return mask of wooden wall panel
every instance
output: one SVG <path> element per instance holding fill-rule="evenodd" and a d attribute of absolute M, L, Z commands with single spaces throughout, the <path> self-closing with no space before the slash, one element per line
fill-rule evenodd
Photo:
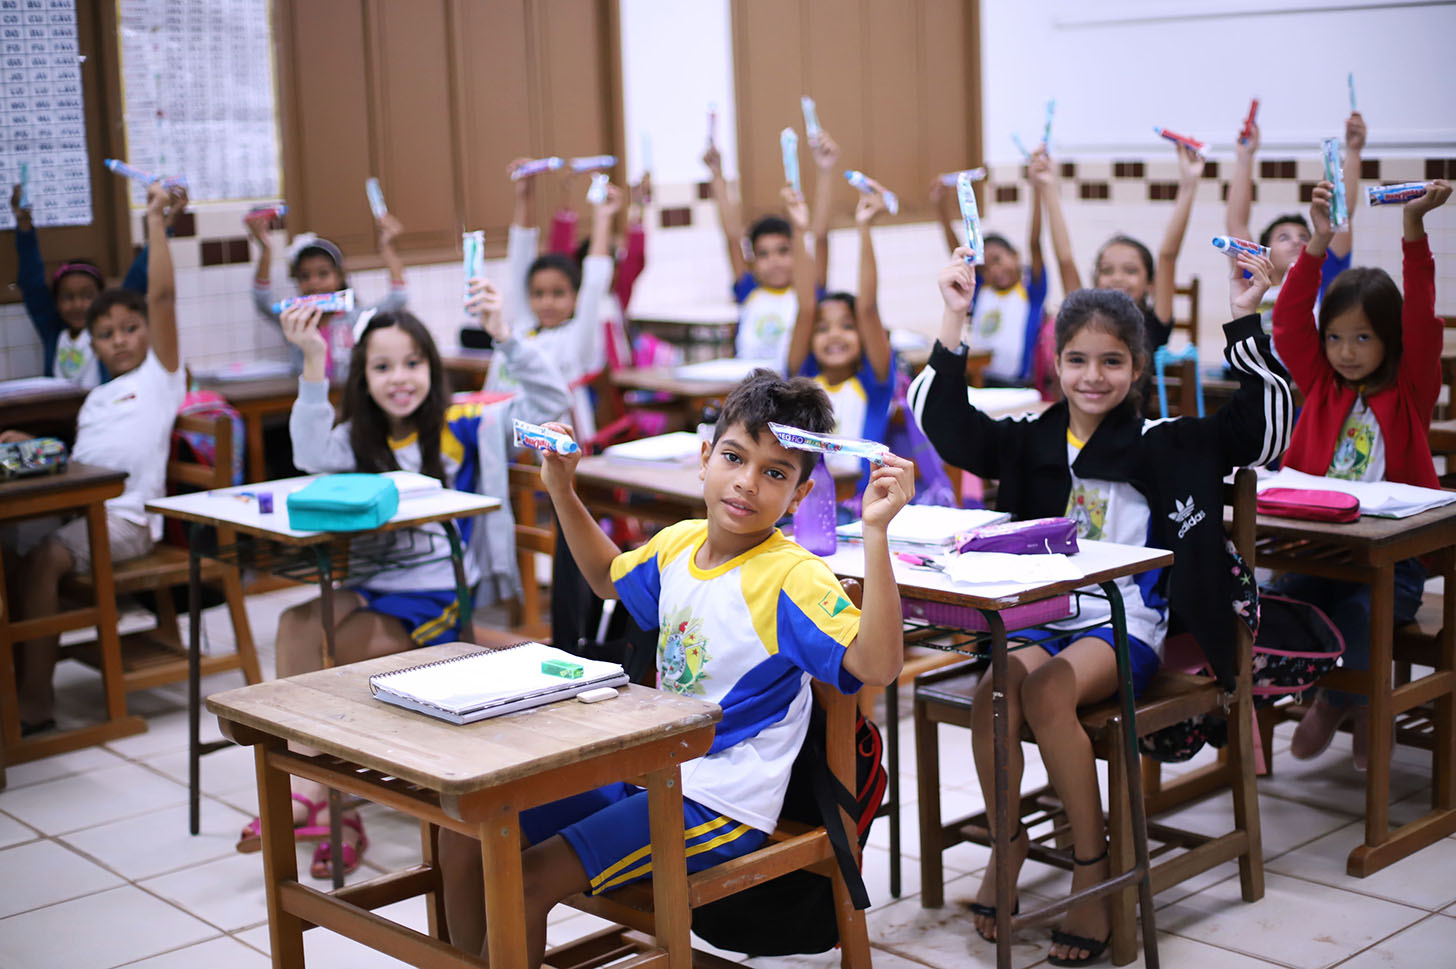
<path fill-rule="evenodd" d="M 784 182 L 779 134 L 784 126 L 802 125 L 799 99 L 806 81 L 802 69 L 802 54 L 805 44 L 799 0 L 763 3 L 752 0 L 734 0 L 732 15 L 739 179 L 745 219 L 749 222 L 768 211 L 782 212 L 783 207 L 777 195 Z M 801 170 L 810 163 L 801 141 Z"/>

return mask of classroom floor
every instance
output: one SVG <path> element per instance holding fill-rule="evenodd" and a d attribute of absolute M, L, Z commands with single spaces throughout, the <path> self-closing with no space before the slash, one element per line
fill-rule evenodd
<path fill-rule="evenodd" d="M 186 835 L 185 693 L 175 686 L 133 696 L 132 709 L 149 718 L 150 732 L 99 747 L 11 768 L 0 802 L 0 969 L 260 969 L 270 964 L 260 855 L 235 853 L 237 833 L 256 810 L 252 753 L 241 749 L 224 750 L 203 759 L 203 831 L 197 838 Z M 1365 880 L 1345 876 L 1345 857 L 1362 833 L 1363 778 L 1350 767 L 1348 736 L 1312 763 L 1295 763 L 1287 754 L 1290 727 L 1280 728 L 1275 777 L 1260 783 L 1267 896 L 1251 906 L 1241 902 L 1234 864 L 1159 895 L 1157 918 L 1161 963 L 1174 969 L 1239 969 L 1450 965 L 1456 936 L 1456 838 L 1449 838 Z M 937 911 L 919 906 L 913 746 L 909 719 L 902 722 L 902 783 L 907 796 L 903 898 L 888 897 L 888 822 L 877 820 L 865 856 L 865 876 L 873 901 L 868 921 L 877 969 L 994 965 L 994 947 L 976 937 L 963 903 L 973 898 L 988 852 L 965 844 L 947 853 L 947 906 Z M 355 880 L 418 862 L 418 828 L 383 808 L 363 808 L 370 845 Z M 979 805 L 964 733 L 947 731 L 942 741 L 945 810 L 960 812 Z M 1429 756 L 1403 748 L 1393 769 L 1394 820 L 1418 816 L 1429 802 Z M 323 931 L 305 935 L 309 965 L 356 969 L 404 965 Z M 311 592 L 289 590 L 249 599 L 249 610 L 267 676 L 273 671 L 272 638 L 278 612 Z M 64 663 L 59 676 L 62 724 L 101 703 L 98 679 L 87 669 Z M 1047 899 L 1067 891 L 1067 875 L 1030 862 L 1020 882 L 1028 897 Z M 1216 798 L 1179 813 L 1186 826 L 1222 830 L 1231 809 Z M 585 934 L 601 924 L 591 917 L 560 908 L 549 930 L 552 944 Z M 1048 945 L 1045 930 L 1023 932 L 1015 948 L 1015 967 L 1044 966 Z M 837 967 L 837 951 L 813 957 L 743 960 L 748 967 Z M 423 929 L 423 900 L 411 900 L 382 911 L 387 916 Z M 205 624 L 212 644 L 227 643 L 231 628 L 215 609 Z M 1044 777 L 1033 748 L 1027 747 L 1028 786 Z M 239 686 L 237 673 L 205 680 L 206 690 Z M 306 871 L 310 845 L 300 849 L 300 869 Z"/>

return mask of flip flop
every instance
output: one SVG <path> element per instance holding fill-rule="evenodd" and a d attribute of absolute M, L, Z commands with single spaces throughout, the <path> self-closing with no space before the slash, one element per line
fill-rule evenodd
<path fill-rule="evenodd" d="M 302 804 L 307 812 L 307 819 L 294 826 L 294 836 L 296 840 L 314 841 L 329 838 L 329 828 L 327 824 L 317 824 L 317 814 L 327 809 L 327 799 L 315 803 L 302 795 L 293 792 L 292 799 Z M 253 853 L 261 850 L 261 822 L 259 817 L 254 817 L 245 827 L 235 849 L 241 853 Z"/>
<path fill-rule="evenodd" d="M 368 845 L 361 819 L 356 816 L 340 817 L 341 826 L 353 828 L 359 836 L 357 847 L 346 843 L 341 844 L 344 864 L 344 874 L 348 875 L 357 869 L 362 859 L 362 855 Z M 316 846 L 310 865 L 310 873 L 313 878 L 323 880 L 332 878 L 331 845 L 327 838 Z"/>

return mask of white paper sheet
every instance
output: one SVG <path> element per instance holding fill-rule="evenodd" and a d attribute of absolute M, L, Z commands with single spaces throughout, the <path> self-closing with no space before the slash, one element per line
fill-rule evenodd
<path fill-rule="evenodd" d="M 1079 580 L 1086 574 L 1065 554 L 1023 555 L 1007 553 L 977 552 L 945 557 L 942 561 L 946 566 L 946 574 L 955 584 L 972 585 L 1013 583 L 1020 584 L 1033 584 Z"/>
<path fill-rule="evenodd" d="M 1288 468 L 1284 468 L 1258 482 L 1257 489 L 1260 493 L 1268 488 L 1276 487 L 1339 492 L 1355 496 L 1360 503 L 1360 510 L 1363 515 L 1394 518 L 1409 517 L 1456 501 L 1456 493 L 1391 482 L 1358 482 L 1312 475 Z"/>

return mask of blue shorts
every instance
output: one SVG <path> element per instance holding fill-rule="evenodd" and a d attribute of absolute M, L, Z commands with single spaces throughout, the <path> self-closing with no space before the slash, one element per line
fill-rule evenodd
<path fill-rule="evenodd" d="M 615 783 L 520 812 L 520 827 L 529 844 L 537 844 L 558 833 L 564 836 L 576 854 L 590 880 L 589 895 L 596 895 L 649 876 L 652 869 L 647 791 L 624 783 Z M 683 798 L 687 872 L 697 872 L 745 854 L 759 847 L 767 838 L 763 832 L 726 817 L 694 801 Z"/>
<path fill-rule="evenodd" d="M 459 640 L 459 611 L 456 590 L 427 590 L 411 591 L 373 590 L 357 586 L 354 590 L 365 600 L 365 609 L 399 619 L 408 631 L 415 646 L 425 646 Z"/>
<path fill-rule="evenodd" d="M 1109 625 L 1068 635 L 1059 630 L 1041 628 L 1019 631 L 1011 638 L 1034 642 L 1054 657 L 1078 639 L 1089 638 L 1101 639 L 1115 650 L 1114 630 Z M 1160 658 L 1156 650 L 1137 637 L 1128 635 L 1129 655 L 1133 679 L 1134 695 L 1140 697 L 1160 665 Z"/>

